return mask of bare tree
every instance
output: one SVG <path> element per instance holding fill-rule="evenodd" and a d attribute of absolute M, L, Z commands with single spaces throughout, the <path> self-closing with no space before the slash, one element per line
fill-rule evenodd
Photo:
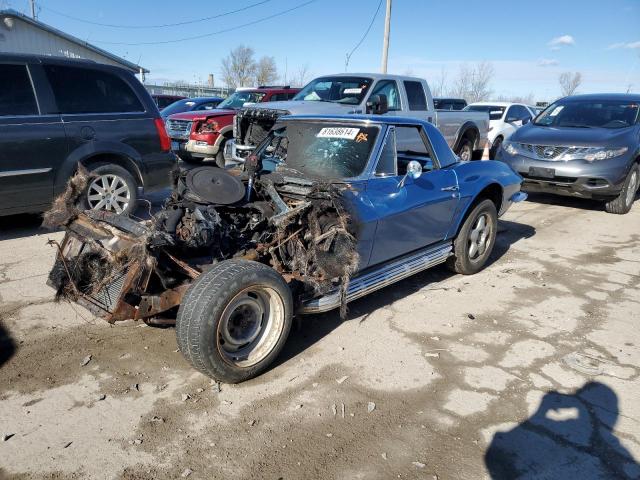
<path fill-rule="evenodd" d="M 256 64 L 254 58 L 254 51 L 249 47 L 241 45 L 232 50 L 222 61 L 221 67 L 223 80 L 227 86 L 233 88 L 251 86 L 256 76 Z"/>
<path fill-rule="evenodd" d="M 439 75 L 439 76 L 435 78 L 433 82 L 431 82 L 432 94 L 435 97 L 442 97 L 446 95 L 446 89 L 447 73 L 443 66 Z"/>
<path fill-rule="evenodd" d="M 486 100 L 490 97 L 493 92 L 490 88 L 490 84 L 493 79 L 495 71 L 493 65 L 489 62 L 484 61 L 474 65 L 470 66 L 466 64 L 461 65 L 458 76 L 454 81 L 453 85 L 450 91 L 450 95 L 459 98 L 463 98 L 470 103 Z"/>
<path fill-rule="evenodd" d="M 276 64 L 274 57 L 267 56 L 263 56 L 256 64 L 255 83 L 258 85 L 268 85 L 277 82 L 278 76 Z"/>
<path fill-rule="evenodd" d="M 494 97 L 495 101 L 514 103 L 519 103 L 527 105 L 533 105 L 534 103 L 535 95 L 532 93 L 525 95 L 501 95 Z"/>
<path fill-rule="evenodd" d="M 558 81 L 560 85 L 562 96 L 569 96 L 574 94 L 582 82 L 582 76 L 580 72 L 565 72 L 559 75 Z"/>
<path fill-rule="evenodd" d="M 307 84 L 309 80 L 309 73 L 308 64 L 305 64 L 298 69 L 291 77 L 290 83 L 292 87 L 293 86 L 301 87 Z"/>

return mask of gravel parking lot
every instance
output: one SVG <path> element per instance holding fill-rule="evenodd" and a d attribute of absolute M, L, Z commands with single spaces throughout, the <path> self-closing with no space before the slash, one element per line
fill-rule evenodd
<path fill-rule="evenodd" d="M 640 478 L 640 328 L 640 204 L 625 216 L 605 214 L 598 204 L 540 195 L 513 208 L 503 219 L 491 265 L 473 278 L 453 275 L 443 268 L 428 271 L 351 304 L 348 321 L 341 322 L 336 312 L 299 320 L 277 365 L 261 377 L 240 385 L 217 385 L 190 368 L 177 350 L 174 331 L 127 322 L 110 327 L 76 305 L 52 303 L 53 292 L 44 283 L 55 254 L 46 239 L 61 239 L 64 234 L 39 231 L 38 218 L 27 216 L 0 218 L 0 431 L 0 478 L 40 479 L 265 478 L 279 479 L 426 478 L 452 479 L 503 478 Z"/>

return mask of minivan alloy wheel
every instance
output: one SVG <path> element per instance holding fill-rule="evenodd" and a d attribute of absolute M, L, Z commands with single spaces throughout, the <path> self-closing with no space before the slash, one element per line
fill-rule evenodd
<path fill-rule="evenodd" d="M 95 210 L 103 210 L 114 211 L 119 214 L 126 210 L 131 199 L 131 192 L 125 180 L 117 175 L 113 174 L 102 174 L 93 179 L 89 185 L 87 192 L 87 197 L 89 208 Z"/>

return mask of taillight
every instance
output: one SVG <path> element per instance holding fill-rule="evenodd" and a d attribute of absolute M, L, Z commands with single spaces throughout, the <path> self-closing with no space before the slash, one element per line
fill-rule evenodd
<path fill-rule="evenodd" d="M 160 143 L 161 149 L 163 151 L 170 151 L 171 147 L 171 141 L 166 131 L 164 123 L 161 118 L 155 118 L 154 121 L 158 135 Z"/>

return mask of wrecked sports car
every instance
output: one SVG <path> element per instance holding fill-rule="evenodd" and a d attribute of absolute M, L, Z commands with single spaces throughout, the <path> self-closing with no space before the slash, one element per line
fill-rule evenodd
<path fill-rule="evenodd" d="M 144 223 L 103 211 L 77 211 L 71 200 L 83 183 L 76 181 L 48 218 L 67 230 L 49 279 L 59 298 L 78 302 L 109 322 L 134 318 L 155 325 L 175 323 L 179 348 L 188 361 L 204 374 L 225 382 L 241 382 L 262 373 L 281 351 L 290 330 L 293 315 L 322 312 L 338 308 L 344 318 L 348 302 L 442 262 L 463 275 L 481 270 L 494 247 L 498 217 L 527 195 L 520 192 L 521 178 L 505 164 L 493 161 L 460 163 L 436 128 L 418 120 L 350 115 L 326 117 L 282 117 L 239 170 L 200 167 L 175 173 L 173 192 L 160 212 Z"/>

